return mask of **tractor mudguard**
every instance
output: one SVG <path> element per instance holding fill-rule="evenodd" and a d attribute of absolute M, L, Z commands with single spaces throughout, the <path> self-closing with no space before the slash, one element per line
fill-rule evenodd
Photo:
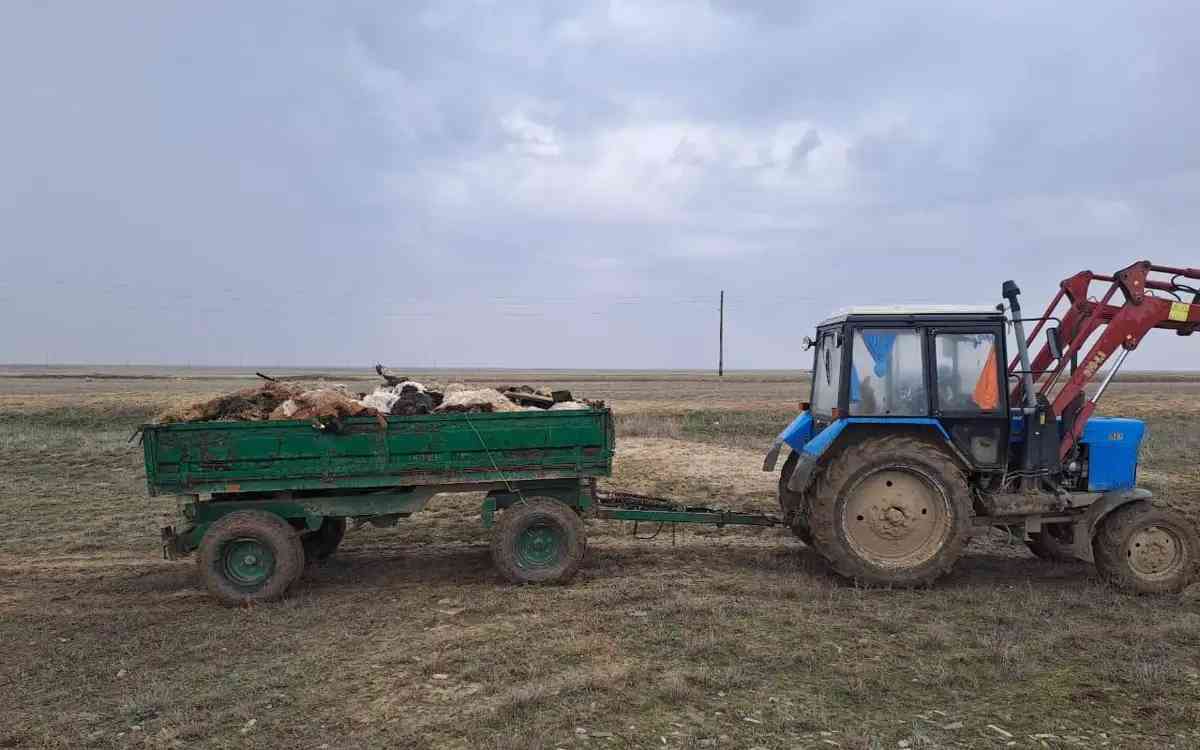
<path fill-rule="evenodd" d="M 782 430 L 774 441 L 764 460 L 763 471 L 774 471 L 777 460 L 782 447 L 786 443 L 795 451 L 801 451 L 806 443 L 811 439 L 813 422 L 810 412 L 804 410 L 789 425 Z"/>
<path fill-rule="evenodd" d="M 1074 535 L 1073 554 L 1079 559 L 1093 563 L 1092 541 L 1101 521 L 1115 510 L 1129 503 L 1153 498 L 1153 494 L 1148 490 L 1141 488 L 1113 490 L 1103 494 L 1092 503 L 1088 508 L 1074 523 Z"/>
<path fill-rule="evenodd" d="M 815 437 L 807 442 L 799 452 L 799 458 L 792 475 L 788 480 L 788 489 L 795 492 L 802 492 L 807 486 L 814 470 L 820 458 L 846 427 L 849 420 L 841 419 L 830 424 Z"/>
<path fill-rule="evenodd" d="M 823 454 L 832 446 L 847 427 L 854 425 L 897 425 L 934 427 L 954 453 L 962 459 L 961 455 L 954 446 L 949 435 L 938 420 L 925 417 L 895 418 L 850 417 L 834 421 L 816 436 L 807 442 L 799 452 L 800 456 L 795 469 L 788 481 L 788 489 L 794 492 L 803 492 L 809 484 L 814 470 L 818 465 Z"/>

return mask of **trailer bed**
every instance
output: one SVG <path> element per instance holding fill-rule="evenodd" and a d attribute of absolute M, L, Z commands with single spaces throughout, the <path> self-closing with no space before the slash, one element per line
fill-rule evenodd
<path fill-rule="evenodd" d="M 440 414 L 379 419 L 364 417 L 345 419 L 339 429 L 316 429 L 313 423 L 301 421 L 205 422 L 145 426 L 143 441 L 148 490 L 151 495 L 186 495 L 328 490 L 352 490 L 439 485 L 569 479 L 610 475 L 614 446 L 611 412 L 607 409 Z"/>

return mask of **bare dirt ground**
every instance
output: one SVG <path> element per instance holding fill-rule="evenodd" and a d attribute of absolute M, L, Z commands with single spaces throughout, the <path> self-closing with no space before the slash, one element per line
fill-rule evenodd
<path fill-rule="evenodd" d="M 883 591 L 858 589 L 828 575 L 811 552 L 781 529 L 666 528 L 652 540 L 635 540 L 629 524 L 589 522 L 590 553 L 580 577 L 568 587 L 505 586 L 491 568 L 476 495 L 449 496 L 396 529 L 353 529 L 335 559 L 311 571 L 288 602 L 246 609 L 217 607 L 197 586 L 191 563 L 161 561 L 156 530 L 174 502 L 146 497 L 140 450 L 126 441 L 137 425 L 166 405 L 247 385 L 240 372 L 135 370 L 0 368 L 0 747 L 192 747 L 705 748 L 1200 747 L 1200 605 L 1194 597 L 1128 597 L 1109 590 L 1086 564 L 1045 564 L 999 535 L 977 539 L 952 575 L 928 591 Z M 618 414 L 619 452 L 612 486 L 761 511 L 773 510 L 775 477 L 758 471 L 766 443 L 791 416 L 804 390 L 794 373 L 739 373 L 721 380 L 696 373 L 482 372 L 436 373 L 441 380 L 547 384 L 610 401 Z M 1199 516 L 1200 381 L 1174 376 L 1114 385 L 1101 410 L 1148 420 L 1142 482 L 1183 509 Z M 334 373 L 340 381 L 366 374 Z"/>

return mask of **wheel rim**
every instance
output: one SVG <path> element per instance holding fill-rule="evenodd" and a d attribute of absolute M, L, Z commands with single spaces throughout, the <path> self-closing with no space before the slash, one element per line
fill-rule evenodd
<path fill-rule="evenodd" d="M 232 540 L 225 545 L 222 556 L 222 566 L 225 577 L 239 586 L 252 587 L 260 585 L 270 578 L 275 568 L 275 560 L 272 551 L 258 539 L 245 537 Z"/>
<path fill-rule="evenodd" d="M 1140 577 L 1151 580 L 1168 578 L 1175 574 L 1183 563 L 1184 551 L 1182 540 L 1174 530 L 1164 526 L 1149 526 L 1138 530 L 1129 536 L 1125 551 L 1130 568 Z"/>
<path fill-rule="evenodd" d="M 844 507 L 843 526 L 849 546 L 859 557 L 879 567 L 894 568 L 913 567 L 932 559 L 945 544 L 951 529 L 951 510 L 949 500 L 936 482 L 919 472 L 907 467 L 881 469 L 859 480 L 850 490 Z"/>
<path fill-rule="evenodd" d="M 516 541 L 516 561 L 519 566 L 526 569 L 551 567 L 561 560 L 565 553 L 565 539 L 561 530 L 554 526 L 542 523 L 529 526 L 521 532 Z"/>

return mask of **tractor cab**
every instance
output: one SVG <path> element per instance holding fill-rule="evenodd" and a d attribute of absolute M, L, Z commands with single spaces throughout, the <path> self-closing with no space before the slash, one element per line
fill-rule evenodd
<path fill-rule="evenodd" d="M 1003 364 L 1006 360 L 1003 312 L 993 307 L 965 306 L 851 308 L 824 321 L 817 328 L 810 413 L 814 437 L 839 420 L 869 424 L 884 421 L 938 431 L 951 440 L 956 450 L 976 469 L 1003 468 L 1006 458 L 1009 415 Z"/>
<path fill-rule="evenodd" d="M 974 470 L 1002 472 L 1008 461 L 1010 421 L 1005 369 L 1005 318 L 1002 310 L 985 306 L 893 306 L 889 307 L 856 307 L 836 314 L 818 325 L 815 339 L 806 339 L 805 345 L 814 351 L 811 401 L 803 405 L 803 412 L 781 433 L 769 453 L 763 469 L 772 471 L 783 444 L 800 453 L 798 475 L 793 471 L 795 492 L 807 482 L 819 456 L 847 430 L 874 432 L 899 430 L 949 444 L 956 457 Z"/>

